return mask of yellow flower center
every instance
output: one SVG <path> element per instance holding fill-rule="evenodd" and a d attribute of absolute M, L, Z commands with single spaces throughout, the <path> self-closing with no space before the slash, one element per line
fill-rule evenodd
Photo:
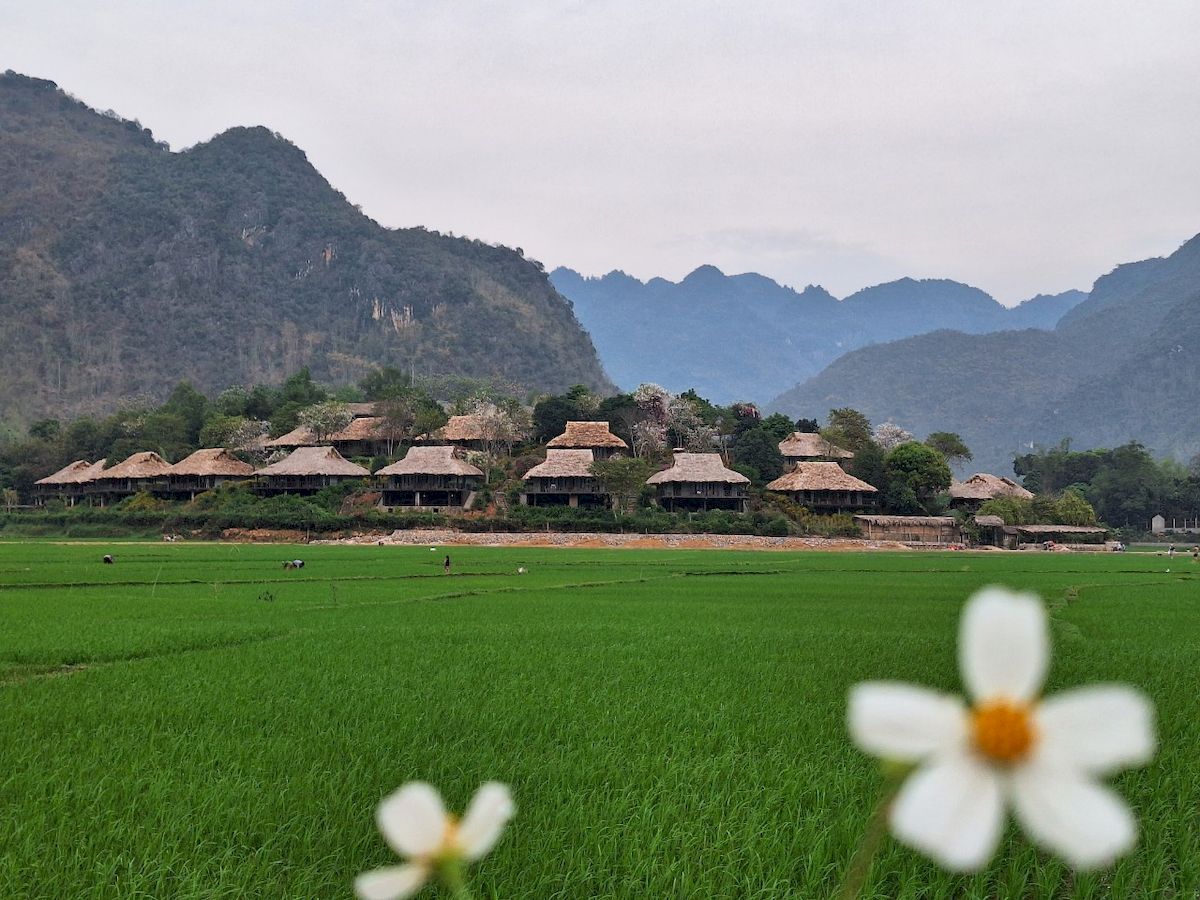
<path fill-rule="evenodd" d="M 984 755 L 997 762 L 1011 764 L 1024 758 L 1034 744 L 1036 736 L 1030 706 L 1007 700 L 995 700 L 980 704 L 973 710 L 971 728 L 974 745 Z"/>

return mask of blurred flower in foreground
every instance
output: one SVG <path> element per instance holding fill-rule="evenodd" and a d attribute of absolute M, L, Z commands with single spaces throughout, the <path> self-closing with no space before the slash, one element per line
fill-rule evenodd
<path fill-rule="evenodd" d="M 496 782 L 486 783 L 478 790 L 461 822 L 446 813 L 441 796 L 432 786 L 423 782 L 410 782 L 382 801 L 376 815 L 378 826 L 386 841 L 397 854 L 410 860 L 406 864 L 374 870 L 359 876 L 355 882 L 355 893 L 364 900 L 395 900 L 413 895 L 433 876 L 440 877 L 448 888 L 462 892 L 462 869 L 465 863 L 478 861 L 492 849 L 515 810 L 508 787 Z"/>
<path fill-rule="evenodd" d="M 1050 660 L 1046 613 L 1038 597 L 993 587 L 981 590 L 966 603 L 960 626 L 958 664 L 973 705 L 969 710 L 960 699 L 902 683 L 872 682 L 856 685 L 850 693 L 848 718 L 851 735 L 861 749 L 888 760 L 918 765 L 898 793 L 888 815 L 893 835 L 952 870 L 976 870 L 987 864 L 999 843 L 1008 804 L 1031 839 L 1081 869 L 1106 865 L 1136 843 L 1136 823 L 1124 800 L 1097 779 L 1129 766 L 1144 764 L 1154 755 L 1153 707 L 1142 694 L 1124 685 L 1098 685 L 1067 691 L 1042 701 L 1037 698 Z"/>

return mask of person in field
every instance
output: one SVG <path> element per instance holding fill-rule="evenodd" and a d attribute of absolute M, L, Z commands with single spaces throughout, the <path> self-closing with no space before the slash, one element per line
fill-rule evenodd
<path fill-rule="evenodd" d="M 449 555 L 446 555 L 443 566 L 444 572 L 447 575 L 451 573 L 451 559 Z"/>

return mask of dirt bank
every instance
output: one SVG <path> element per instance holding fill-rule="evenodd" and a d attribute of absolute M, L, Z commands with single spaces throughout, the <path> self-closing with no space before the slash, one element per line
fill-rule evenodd
<path fill-rule="evenodd" d="M 768 550 L 785 551 L 814 550 L 859 551 L 886 550 L 909 550 L 908 546 L 898 542 L 840 538 L 800 537 L 768 537 L 747 535 L 671 534 L 654 535 L 636 534 L 538 532 L 534 533 L 470 533 L 439 529 L 396 531 L 387 536 L 367 535 L 312 543 L 395 545 L 399 546 L 438 545 L 591 548 Z"/>

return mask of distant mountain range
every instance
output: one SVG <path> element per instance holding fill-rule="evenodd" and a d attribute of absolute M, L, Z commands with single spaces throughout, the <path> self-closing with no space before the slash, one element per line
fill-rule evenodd
<path fill-rule="evenodd" d="M 949 280 L 915 280 L 907 278 L 862 290 L 840 301 L 819 285 L 798 292 L 759 274 L 726 275 L 713 266 L 701 266 L 678 283 L 659 278 L 644 282 L 618 271 L 593 279 L 563 267 L 551 272 L 551 282 L 573 304 L 576 315 L 591 336 L 609 375 L 625 390 L 651 380 L 677 391 L 693 387 L 714 402 L 764 401 L 815 374 L 843 354 L 866 345 L 941 329 L 978 333 L 1025 328 L 1053 328 L 1060 318 L 1086 296 L 1081 290 L 1035 297 L 1010 310 L 977 288 Z"/>
<path fill-rule="evenodd" d="M 1200 449 L 1200 234 L 1169 256 L 1123 265 L 1096 281 L 1087 298 L 1064 314 L 1053 331 L 1014 331 L 975 335 L 943 331 L 861 349 L 843 356 L 815 377 L 778 396 L 769 407 L 794 416 L 823 416 L 832 407 L 853 406 L 877 421 L 891 420 L 920 435 L 933 430 L 959 431 L 975 452 L 977 464 L 1008 473 L 1013 455 L 1069 436 L 1078 448 L 1116 445 L 1136 438 L 1153 451 L 1187 461 Z"/>
<path fill-rule="evenodd" d="M 381 363 L 426 372 L 501 378 L 537 390 L 562 390 L 575 383 L 610 388 L 590 340 L 539 265 L 510 249 L 413 228 L 388 230 L 358 211 L 315 170 L 300 149 L 265 128 L 234 128 L 184 152 L 172 152 L 137 123 L 90 109 L 49 82 L 8 72 L 0 80 L 0 423 L 107 410 L 133 398 L 160 399 L 181 378 L 210 393 L 236 383 L 277 381 L 304 365 L 323 381 L 351 382 Z"/>

